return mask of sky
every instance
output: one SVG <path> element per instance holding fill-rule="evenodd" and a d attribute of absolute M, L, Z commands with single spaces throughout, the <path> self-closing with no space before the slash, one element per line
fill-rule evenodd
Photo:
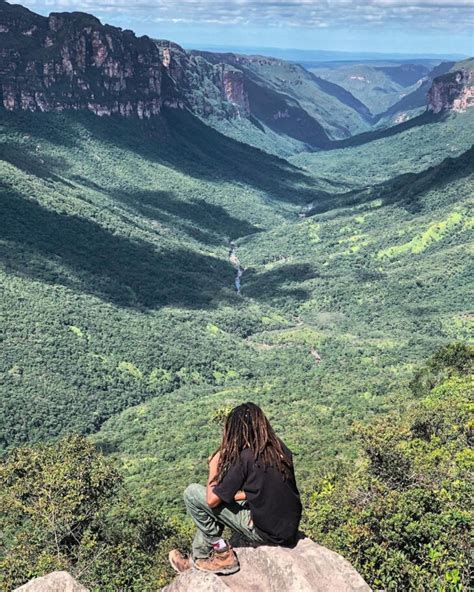
<path fill-rule="evenodd" d="M 474 55 L 474 0 L 308 0 L 25 0 L 21 2 L 11 0 L 42 14 L 76 10 L 94 14 L 104 23 L 131 29 L 139 35 L 146 34 L 155 38 L 170 39 L 186 47 L 241 46 L 331 50 L 357 52 L 456 54 Z"/>

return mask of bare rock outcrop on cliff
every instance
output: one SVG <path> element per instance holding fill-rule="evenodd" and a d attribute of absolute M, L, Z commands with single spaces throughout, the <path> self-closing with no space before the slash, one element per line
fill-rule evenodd
<path fill-rule="evenodd" d="M 185 97 L 193 112 L 204 118 L 212 115 L 222 118 L 249 117 L 250 112 L 248 97 L 244 82 L 244 75 L 242 71 L 225 63 L 213 63 L 201 56 L 187 52 L 177 44 L 169 41 L 157 40 L 156 44 L 160 51 L 163 64 L 176 87 Z"/>
<path fill-rule="evenodd" d="M 168 586 L 162 592 L 370 592 L 370 588 L 360 575 L 343 557 L 306 538 L 300 540 L 295 548 L 291 549 L 280 547 L 263 546 L 256 548 L 236 548 L 241 567 L 240 571 L 235 574 L 227 576 L 218 576 L 193 569 L 181 574 Z"/>
<path fill-rule="evenodd" d="M 88 590 L 76 581 L 71 575 L 64 571 L 57 571 L 42 577 L 36 578 L 24 585 L 14 590 L 13 592 L 88 592 Z"/>
<path fill-rule="evenodd" d="M 114 114 L 147 118 L 159 115 L 162 107 L 182 108 L 187 107 L 202 118 L 212 115 L 221 118 L 249 117 L 249 104 L 242 71 L 228 64 L 214 64 L 199 56 L 192 55 L 173 42 L 153 40 L 146 36 L 138 37 L 131 31 L 103 24 L 96 18 L 84 13 L 52 13 L 47 17 L 36 14 L 21 6 L 0 1 L 0 96 L 3 107 L 8 110 L 53 111 L 76 110 L 89 110 L 100 116 Z"/>
<path fill-rule="evenodd" d="M 465 64 L 462 62 L 452 71 L 434 79 L 431 87 L 428 93 L 428 109 L 434 113 L 438 113 L 449 110 L 460 112 L 464 111 L 470 107 L 474 107 L 474 60 L 468 60 Z"/>
<path fill-rule="evenodd" d="M 22 7 L 0 2 L 0 13 L 2 25 L 0 33 L 0 81 L 3 106 L 8 110 L 54 111 L 86 109 L 100 115 L 109 115 L 115 113 L 125 116 L 136 115 L 141 118 L 159 114 L 162 101 L 162 87 L 163 67 L 159 51 L 154 42 L 146 36 L 137 38 L 133 32 L 102 24 L 93 16 L 81 13 L 52 13 L 48 18 L 38 15 Z"/>

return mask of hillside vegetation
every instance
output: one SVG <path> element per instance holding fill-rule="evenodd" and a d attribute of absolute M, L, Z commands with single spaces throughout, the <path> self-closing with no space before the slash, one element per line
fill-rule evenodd
<path fill-rule="evenodd" d="M 4 278 L 5 366 L 1 440 L 3 446 L 57 435 L 66 430 L 95 431 L 107 417 L 128 406 L 177 387 L 184 382 L 215 382 L 214 373 L 247 366 L 248 351 L 233 345 L 235 337 L 229 334 L 228 355 L 207 328 L 213 314 L 233 324 L 260 324 L 266 305 L 253 307 L 233 295 L 233 270 L 227 260 L 228 240 L 282 223 L 313 192 L 309 177 L 292 165 L 223 137 L 190 116 L 170 112 L 168 122 L 160 123 L 156 129 L 118 120 L 105 121 L 90 115 L 52 115 L 12 114 L 3 116 L 2 162 L 2 262 Z M 242 306 L 244 321 L 233 318 Z"/>
<path fill-rule="evenodd" d="M 348 468 L 324 475 L 307 491 L 305 529 L 317 540 L 337 550 L 354 563 L 375 588 L 383 587 L 387 591 L 410 590 L 464 591 L 470 588 L 470 528 L 472 524 L 472 488 L 469 481 L 474 466 L 470 437 L 472 426 L 471 414 L 473 390 L 472 375 L 474 350 L 455 345 L 440 349 L 417 375 L 411 386 L 416 402 L 400 418 L 394 413 L 368 426 L 357 425 L 354 430 L 364 449 L 364 455 L 355 471 Z"/>

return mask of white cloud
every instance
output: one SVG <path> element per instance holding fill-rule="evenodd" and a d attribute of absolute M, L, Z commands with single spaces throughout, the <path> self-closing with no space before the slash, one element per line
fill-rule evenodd
<path fill-rule="evenodd" d="M 32 9 L 65 10 L 78 10 L 98 14 L 114 12 L 125 14 L 138 18 L 146 16 L 151 20 L 158 22 L 230 25 L 250 23 L 256 26 L 277 27 L 281 26 L 314 28 L 335 27 L 366 27 L 370 28 L 385 26 L 425 30 L 430 29 L 456 29 L 463 32 L 474 30 L 474 0 L 443 0 L 436 2 L 431 0 L 178 0 L 55 0 L 24 0 L 23 4 Z"/>

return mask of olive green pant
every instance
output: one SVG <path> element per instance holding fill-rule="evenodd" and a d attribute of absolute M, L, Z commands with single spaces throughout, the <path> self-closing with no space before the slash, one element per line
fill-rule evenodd
<path fill-rule="evenodd" d="M 212 543 L 218 541 L 226 525 L 242 539 L 253 546 L 265 543 L 264 539 L 255 531 L 250 512 L 245 501 L 239 502 L 235 501 L 228 504 L 223 503 L 213 509 L 206 502 L 206 487 L 199 484 L 190 484 L 184 492 L 184 501 L 187 510 L 197 527 L 192 547 L 192 555 L 194 559 L 207 558 L 212 550 Z"/>

